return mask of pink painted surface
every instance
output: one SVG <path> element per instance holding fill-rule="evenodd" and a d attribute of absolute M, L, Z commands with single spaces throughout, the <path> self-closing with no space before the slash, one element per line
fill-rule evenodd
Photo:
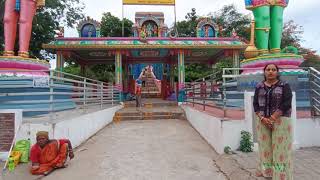
<path fill-rule="evenodd" d="M 217 37 L 207 38 L 188 37 L 183 38 L 181 37 L 179 37 L 175 38 L 163 37 L 152 37 L 146 39 L 151 41 L 154 40 L 160 40 L 179 41 L 184 41 L 188 40 L 195 41 L 206 41 L 210 40 L 217 41 L 239 41 L 239 39 L 237 38 L 228 37 L 224 38 Z M 140 38 L 138 37 L 104 37 L 100 38 L 56 38 L 56 40 L 71 41 L 78 41 L 82 40 L 91 41 L 97 41 L 114 40 L 125 41 L 136 40 L 140 40 Z"/>
<path fill-rule="evenodd" d="M 220 118 L 224 118 L 224 113 L 223 109 L 222 109 L 218 107 L 212 107 L 206 106 L 204 111 L 203 109 L 203 105 L 195 104 L 193 107 L 192 103 L 188 103 L 187 106 L 191 107 L 200 111 L 202 111 L 207 114 L 212 116 Z M 225 119 L 228 120 L 244 120 L 245 118 L 244 110 L 236 109 L 227 109 L 226 111 L 226 115 Z"/>
<path fill-rule="evenodd" d="M 263 60 L 257 61 L 245 64 L 244 64 L 240 67 L 247 68 L 264 67 L 266 65 L 272 63 L 276 63 L 278 65 L 283 65 L 287 66 L 298 67 L 303 61 L 304 60 L 294 59 L 280 59 L 282 60 L 278 59 L 280 60 L 265 60 L 267 61 Z"/>
<path fill-rule="evenodd" d="M 21 61 L 21 62 L 12 60 L 14 61 L 0 61 L 0 70 L 3 69 L 16 69 L 35 70 L 48 70 L 49 68 L 48 66 L 34 63 L 25 61 L 26 62 Z"/>
<path fill-rule="evenodd" d="M 16 11 L 15 10 L 15 6 L 16 0 L 6 0 L 5 4 L 4 23 L 5 48 L 5 51 L 13 51 L 16 37 L 17 26 L 19 23 L 19 51 L 26 52 L 28 52 L 29 48 L 30 36 L 31 38 L 32 22 L 33 18 L 36 11 L 37 6 L 36 5 L 36 1 L 32 0 L 21 0 L 21 6 L 20 13 Z"/>
<path fill-rule="evenodd" d="M 22 77 L 24 76 L 29 77 L 39 77 L 48 76 L 49 72 L 44 71 L 40 72 L 42 71 L 38 72 L 21 72 L 5 71 L 1 71 L 0 74 L 0 76 L 4 76 L 2 75 L 9 76 L 13 76 Z"/>

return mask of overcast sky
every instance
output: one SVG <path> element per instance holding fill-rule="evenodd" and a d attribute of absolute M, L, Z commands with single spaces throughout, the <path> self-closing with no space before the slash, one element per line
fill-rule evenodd
<path fill-rule="evenodd" d="M 292 20 L 303 26 L 304 33 L 303 38 L 304 39 L 303 46 L 317 50 L 320 55 L 320 23 L 319 23 L 320 14 L 319 10 L 320 6 L 320 0 L 290 0 L 289 6 L 286 8 L 284 17 L 285 21 Z M 247 14 L 252 13 L 244 8 L 244 0 L 176 0 L 177 21 L 183 20 L 186 14 L 191 11 L 191 8 L 196 8 L 198 15 L 204 16 L 211 12 L 214 12 L 220 9 L 225 5 L 231 4 L 235 4 L 239 11 Z M 103 13 L 106 12 L 111 12 L 112 14 L 121 18 L 122 14 L 122 0 L 82 0 L 85 5 L 84 13 L 96 20 L 100 21 Z M 134 14 L 138 11 L 160 11 L 165 13 L 165 23 L 170 27 L 174 21 L 174 6 L 128 6 L 124 6 L 124 17 L 134 21 Z M 67 29 L 64 35 L 68 37 L 77 35 L 76 30 Z"/>

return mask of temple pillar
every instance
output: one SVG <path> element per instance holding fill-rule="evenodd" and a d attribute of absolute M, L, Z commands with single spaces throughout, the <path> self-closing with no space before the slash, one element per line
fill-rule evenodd
<path fill-rule="evenodd" d="M 61 51 L 58 51 L 56 55 L 56 70 L 59 71 L 63 72 L 64 67 L 64 63 L 65 61 L 63 55 Z"/>
<path fill-rule="evenodd" d="M 233 63 L 233 67 L 235 68 L 240 68 L 240 63 L 239 54 L 239 50 L 234 50 L 232 51 Z M 235 75 L 239 75 L 239 69 L 238 70 L 234 70 L 233 73 Z"/>
<path fill-rule="evenodd" d="M 124 81 L 123 88 L 124 92 L 125 92 L 127 93 L 129 89 L 129 66 L 127 62 L 127 60 L 125 60 L 124 67 Z"/>
<path fill-rule="evenodd" d="M 178 55 L 178 102 L 184 102 L 185 100 L 185 73 L 184 52 L 183 50 L 179 50 Z"/>
<path fill-rule="evenodd" d="M 82 76 L 85 76 L 86 72 L 87 65 L 85 64 L 80 64 L 80 72 Z"/>
<path fill-rule="evenodd" d="M 175 80 L 174 69 L 174 65 L 171 61 L 170 66 L 170 81 L 169 79 L 170 83 L 170 90 L 171 92 L 174 91 L 174 84 Z"/>
<path fill-rule="evenodd" d="M 115 56 L 115 87 L 118 89 L 119 93 L 119 99 L 121 103 L 123 100 L 123 92 L 122 75 L 122 55 L 120 51 L 116 51 Z"/>

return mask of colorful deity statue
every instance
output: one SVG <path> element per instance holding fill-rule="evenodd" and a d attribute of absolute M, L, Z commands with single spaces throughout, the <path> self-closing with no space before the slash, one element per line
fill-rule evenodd
<path fill-rule="evenodd" d="M 284 9 L 288 4 L 290 0 L 245 0 L 245 4 L 247 9 L 252 10 L 254 15 L 255 22 L 256 45 L 260 54 L 273 53 L 280 53 L 280 49 L 283 27 L 283 15 Z"/>
<path fill-rule="evenodd" d="M 36 12 L 36 9 L 44 6 L 46 0 L 6 0 L 5 4 L 4 23 L 4 27 L 5 47 L 4 56 L 14 56 L 14 48 L 16 36 L 17 27 L 19 23 L 19 50 L 18 55 L 22 57 L 29 57 L 29 46 L 31 37 L 32 25 L 33 18 Z"/>

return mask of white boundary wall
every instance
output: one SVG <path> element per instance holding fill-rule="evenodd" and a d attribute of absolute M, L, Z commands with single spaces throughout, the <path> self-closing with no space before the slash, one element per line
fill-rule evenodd
<path fill-rule="evenodd" d="M 205 113 L 205 112 L 197 110 L 189 106 L 181 106 L 185 111 L 188 120 L 191 124 L 208 143 L 220 154 L 222 154 L 225 146 L 230 146 L 232 150 L 237 150 L 240 144 L 241 136 L 240 132 L 243 130 L 253 133 L 253 121 L 255 117 L 252 104 L 253 100 L 253 92 L 245 92 L 245 120 L 230 120 L 224 121 L 224 120 Z M 320 119 L 296 119 L 296 98 L 295 93 L 293 93 L 292 108 L 292 115 L 294 130 L 294 144 L 296 149 L 302 147 L 320 146 Z M 255 142 L 255 150 L 257 150 L 257 145 Z"/>
<path fill-rule="evenodd" d="M 122 105 L 117 106 L 98 111 L 73 118 L 68 119 L 64 120 L 57 120 L 53 122 L 41 123 L 42 122 L 27 123 L 23 123 L 22 127 L 18 134 L 17 139 L 26 139 L 30 138 L 32 144 L 36 143 L 36 133 L 39 131 L 49 131 L 49 138 L 52 139 L 66 138 L 70 139 L 71 143 L 72 143 L 73 147 L 76 147 L 87 140 L 101 129 L 112 122 L 115 112 L 122 108 Z"/>

